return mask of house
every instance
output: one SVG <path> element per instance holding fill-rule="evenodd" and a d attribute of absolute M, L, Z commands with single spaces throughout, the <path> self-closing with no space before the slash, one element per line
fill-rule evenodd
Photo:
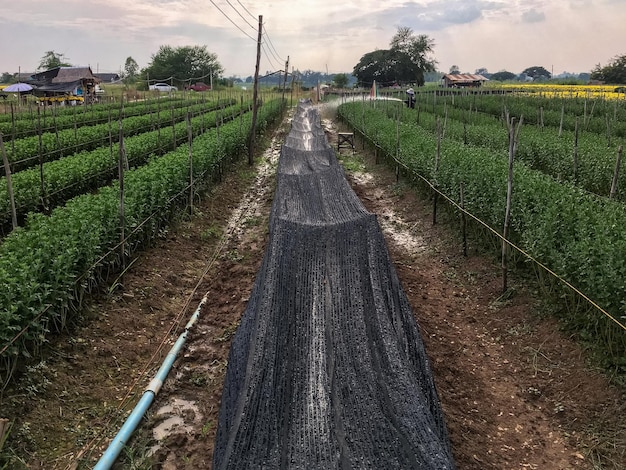
<path fill-rule="evenodd" d="M 94 73 L 94 76 L 98 78 L 102 83 L 112 83 L 121 80 L 120 74 L 116 73 Z"/>
<path fill-rule="evenodd" d="M 443 87 L 450 88 L 473 87 L 479 87 L 489 80 L 487 78 L 479 74 L 444 74 L 441 79 Z"/>
<path fill-rule="evenodd" d="M 101 81 L 92 72 L 91 67 L 57 67 L 38 73 L 33 74 L 27 82 L 37 87 L 34 94 L 39 98 L 40 102 L 46 103 L 61 102 L 61 103 L 70 102 L 73 104 L 84 101 L 90 102 L 95 101 L 95 85 Z"/>

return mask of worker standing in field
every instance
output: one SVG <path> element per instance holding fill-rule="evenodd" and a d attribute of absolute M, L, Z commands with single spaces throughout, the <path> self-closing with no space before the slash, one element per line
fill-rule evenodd
<path fill-rule="evenodd" d="M 406 102 L 408 107 L 410 108 L 414 108 L 415 106 L 415 94 L 414 89 L 410 88 L 406 90 L 407 98 Z"/>

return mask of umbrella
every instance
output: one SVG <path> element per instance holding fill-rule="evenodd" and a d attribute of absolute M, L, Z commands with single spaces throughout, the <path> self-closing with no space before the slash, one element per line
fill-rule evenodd
<path fill-rule="evenodd" d="M 1 91 L 8 92 L 19 93 L 23 92 L 27 92 L 33 90 L 32 86 L 25 83 L 16 83 L 8 86 Z"/>

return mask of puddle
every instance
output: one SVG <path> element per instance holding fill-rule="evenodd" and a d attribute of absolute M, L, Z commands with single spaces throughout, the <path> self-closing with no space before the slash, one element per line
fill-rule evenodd
<path fill-rule="evenodd" d="M 155 413 L 155 417 L 164 417 L 165 419 L 157 424 L 153 429 L 153 436 L 155 440 L 160 441 L 173 434 L 191 432 L 193 428 L 192 424 L 201 422 L 202 416 L 197 405 L 192 401 L 179 398 L 173 398 L 171 402 L 158 409 Z"/>

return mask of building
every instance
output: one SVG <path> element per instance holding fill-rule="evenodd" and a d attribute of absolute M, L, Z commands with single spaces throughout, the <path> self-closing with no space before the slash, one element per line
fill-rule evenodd
<path fill-rule="evenodd" d="M 118 81 L 122 79 L 118 73 L 94 73 L 93 75 L 99 79 L 102 83 L 113 83 Z"/>
<path fill-rule="evenodd" d="M 38 97 L 40 102 L 49 103 L 58 102 L 63 103 L 90 102 L 95 101 L 95 94 L 96 84 L 101 81 L 92 73 L 91 67 L 57 67 L 38 73 L 33 74 L 27 82 L 36 87 L 34 94 Z"/>
<path fill-rule="evenodd" d="M 482 75 L 476 74 L 444 74 L 441 79 L 441 83 L 443 87 L 450 88 L 475 87 L 479 87 L 489 80 Z"/>

